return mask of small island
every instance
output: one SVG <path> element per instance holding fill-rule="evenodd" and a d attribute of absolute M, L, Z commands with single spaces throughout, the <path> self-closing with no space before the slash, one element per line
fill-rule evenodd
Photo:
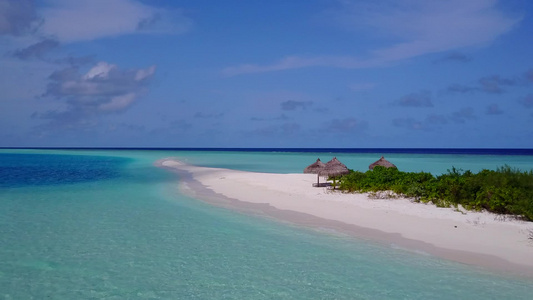
<path fill-rule="evenodd" d="M 493 171 L 486 170 L 475 174 L 454 169 L 438 177 L 428 173 L 414 173 L 402 172 L 395 168 L 375 167 L 373 171 L 361 172 L 352 170 L 345 175 L 332 175 L 340 182 L 334 190 L 334 182 L 327 185 L 317 184 L 317 177 L 331 177 L 319 170 L 306 174 L 261 173 L 191 165 L 179 160 L 169 158 L 158 161 L 157 165 L 176 172 L 180 175 L 179 187 L 182 193 L 211 204 L 308 227 L 336 232 L 404 249 L 421 252 L 459 262 L 533 277 L 532 235 L 533 223 L 526 221 L 531 219 L 531 172 L 522 172 L 506 167 Z M 372 197 L 373 191 L 389 191 L 404 196 L 396 199 L 379 199 Z M 470 196 L 467 191 L 486 201 L 479 204 L 469 204 Z M 498 199 L 514 199 L 499 206 L 493 204 Z M 485 207 L 492 208 L 502 214 L 495 214 L 487 211 Z M 508 189 L 516 194 L 511 198 L 506 198 Z M 433 202 L 437 205 L 423 205 L 415 202 Z M 509 211 L 519 217 L 503 215 Z M 473 210 L 462 210 L 462 206 Z"/>

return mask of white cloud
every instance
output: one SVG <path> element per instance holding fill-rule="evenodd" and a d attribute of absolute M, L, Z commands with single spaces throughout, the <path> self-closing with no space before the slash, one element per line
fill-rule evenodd
<path fill-rule="evenodd" d="M 97 108 L 98 108 L 98 110 L 106 112 L 110 112 L 121 111 L 129 107 L 134 101 L 137 97 L 138 96 L 134 93 L 128 93 L 128 94 L 116 96 L 117 97 L 112 97 L 109 102 L 100 104 Z"/>
<path fill-rule="evenodd" d="M 126 34 L 143 33 L 154 33 L 177 34 L 186 32 L 192 23 L 178 10 L 165 10 L 145 5 L 139 2 L 131 0 L 48 0 L 47 7 L 41 11 L 45 21 L 41 28 L 43 35 L 52 36 L 62 42 L 70 42 L 84 40 L 89 40 Z"/>
<path fill-rule="evenodd" d="M 84 74 L 80 74 L 79 68 L 71 67 L 56 71 L 49 76 L 50 82 L 44 95 L 45 98 L 65 99 L 66 109 L 59 111 L 52 111 L 42 114 L 36 114 L 37 118 L 50 120 L 50 126 L 69 126 L 77 124 L 79 119 L 87 120 L 97 115 L 123 112 L 133 105 L 135 101 L 143 95 L 147 90 L 149 83 L 155 72 L 156 67 L 152 66 L 142 69 L 136 69 L 124 70 L 115 65 L 104 62 L 99 62 Z"/>
<path fill-rule="evenodd" d="M 102 79 L 108 78 L 109 72 L 117 66 L 110 64 L 109 64 L 105 62 L 99 62 L 96 66 L 92 67 L 83 77 L 83 79 L 88 80 L 86 79 L 100 78 L 104 78 Z"/>
<path fill-rule="evenodd" d="M 303 57 L 292 56 L 284 58 L 280 61 L 271 65 L 263 65 L 247 64 L 234 67 L 230 67 L 223 70 L 223 74 L 227 76 L 231 76 L 249 73 L 257 73 L 295 69 L 314 66 L 348 68 L 359 68 L 370 67 L 375 64 L 371 61 L 367 61 L 353 57 L 329 56 Z"/>
<path fill-rule="evenodd" d="M 137 71 L 134 79 L 136 80 L 134 81 L 141 81 L 152 76 L 155 72 L 156 68 L 155 66 L 152 66 L 146 69 L 141 69 Z"/>
<path fill-rule="evenodd" d="M 374 54 L 386 61 L 393 61 L 430 53 L 440 52 L 472 46 L 482 45 L 490 42 L 511 29 L 520 19 L 505 16 L 497 10 L 495 0 L 472 0 L 468 1 L 458 0 L 448 1 L 410 1 L 414 5 L 401 7 L 389 14 L 377 14 L 372 16 L 375 21 L 374 25 L 383 30 L 393 33 L 404 41 L 387 48 L 376 50 Z"/>
<path fill-rule="evenodd" d="M 341 2 L 343 6 L 330 15 L 331 19 L 342 22 L 349 29 L 364 35 L 382 39 L 381 42 L 390 45 L 375 49 L 367 49 L 368 53 L 362 53 L 358 56 L 324 56 L 308 57 L 290 56 L 270 65 L 259 65 L 249 64 L 228 68 L 223 72 L 227 75 L 232 75 L 283 70 L 314 66 L 323 66 L 345 68 L 362 68 L 380 66 L 422 55 L 460 49 L 468 47 L 486 45 L 510 30 L 520 21 L 521 17 L 509 16 L 497 9 L 497 0 L 456 0 L 440 1 L 418 0 L 395 1 L 391 0 L 361 1 L 352 1 L 346 0 Z"/>

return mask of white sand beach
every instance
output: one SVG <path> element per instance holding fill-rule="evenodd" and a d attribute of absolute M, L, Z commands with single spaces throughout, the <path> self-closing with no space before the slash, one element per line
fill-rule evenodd
<path fill-rule="evenodd" d="M 315 174 L 281 174 L 259 173 L 193 166 L 174 159 L 166 159 L 158 162 L 159 166 L 179 172 L 183 178 L 180 188 L 182 192 L 217 205 L 228 206 L 233 208 L 251 210 L 286 221 L 315 228 L 331 229 L 341 233 L 413 251 L 421 252 L 467 264 L 533 276 L 533 241 L 531 237 L 533 230 L 533 223 L 507 219 L 485 212 L 460 212 L 452 208 L 439 208 L 431 204 L 415 203 L 407 199 L 371 199 L 368 194 L 347 194 L 321 187 L 317 188 L 312 185 L 317 179 Z"/>

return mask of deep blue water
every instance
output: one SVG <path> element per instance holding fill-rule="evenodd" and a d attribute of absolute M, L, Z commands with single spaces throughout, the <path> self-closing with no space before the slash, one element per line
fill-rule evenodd
<path fill-rule="evenodd" d="M 59 149 L 82 150 L 144 150 L 167 151 L 197 151 L 220 152 L 278 152 L 301 153 L 383 153 L 418 154 L 453 154 L 476 155 L 533 155 L 533 149 L 521 148 L 35 148 L 38 149 Z"/>
<path fill-rule="evenodd" d="M 272 171 L 297 172 L 319 156 L 336 156 L 355 168 L 363 167 L 381 154 L 312 152 L 307 153 L 240 151 L 146 150 L 0 150 L 0 298 L 5 299 L 530 299 L 533 288 L 533 280 L 484 270 L 341 235 L 320 233 L 256 216 L 250 216 L 211 206 L 179 194 L 176 184 L 179 178 L 167 171 L 152 166 L 157 159 L 173 156 L 199 164 L 257 171 Z M 424 167 L 437 170 L 454 162 L 466 166 L 516 164 L 531 166 L 533 161 L 532 157 L 516 156 L 409 155 L 399 154 L 389 156 L 405 169 Z"/>
<path fill-rule="evenodd" d="M 119 176 L 120 168 L 130 160 L 123 158 L 100 156 L 76 155 L 33 154 L 7 153 L 0 156 L 0 188 L 5 187 L 19 187 L 41 185 L 48 185 L 69 184 L 94 181 L 111 179 Z"/>

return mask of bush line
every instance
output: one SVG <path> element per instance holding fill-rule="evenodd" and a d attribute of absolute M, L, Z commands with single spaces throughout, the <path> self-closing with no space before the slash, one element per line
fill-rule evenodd
<path fill-rule="evenodd" d="M 371 170 L 364 172 L 350 170 L 350 174 L 341 177 L 339 189 L 346 192 L 364 192 L 391 191 L 414 199 L 418 202 L 431 202 L 440 207 L 447 207 L 460 205 L 469 210 L 485 210 L 498 214 L 508 214 L 517 216 L 529 221 L 533 221 L 533 171 L 523 172 L 506 165 L 495 170 L 483 170 L 478 173 L 474 173 L 453 168 L 444 174 L 437 176 L 424 172 L 402 172 L 395 168 L 386 168 L 378 166 Z"/>

